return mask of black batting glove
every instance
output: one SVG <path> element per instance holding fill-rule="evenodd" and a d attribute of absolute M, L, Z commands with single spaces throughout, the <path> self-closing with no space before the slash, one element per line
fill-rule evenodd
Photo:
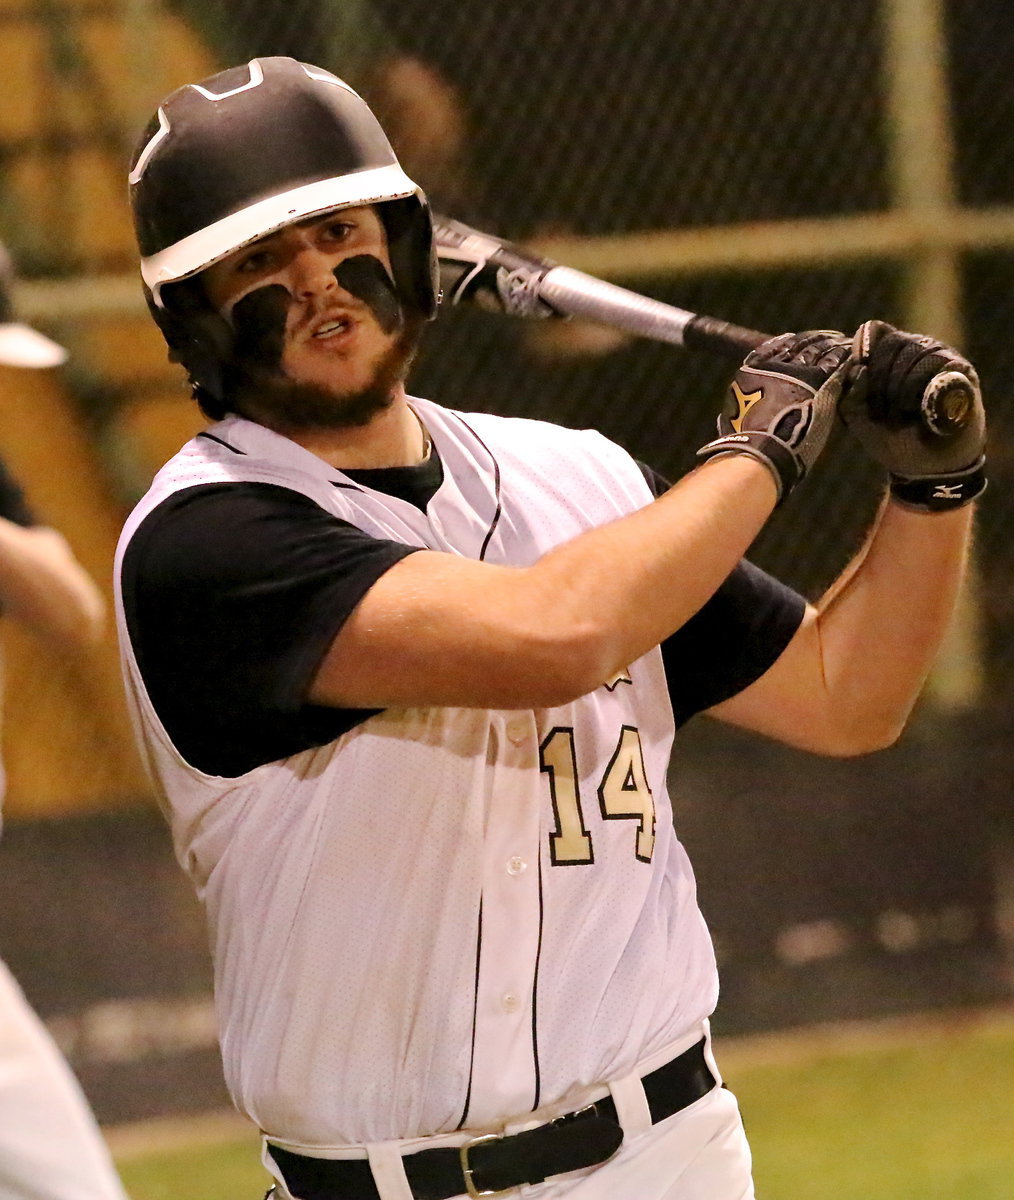
<path fill-rule="evenodd" d="M 806 473 L 822 452 L 833 424 L 852 353 L 852 338 L 835 331 L 820 330 L 780 335 L 765 342 L 749 354 L 732 381 L 718 425 L 719 437 L 699 449 L 697 457 L 703 460 L 720 455 L 741 453 L 753 456 L 769 468 L 775 480 L 780 504 Z"/>
<path fill-rule="evenodd" d="M 978 377 L 973 365 L 953 348 L 931 338 L 903 331 L 881 321 L 870 321 L 861 326 L 854 337 L 852 380 L 840 405 L 843 420 L 871 457 L 889 472 L 891 496 L 901 504 L 920 511 L 938 512 L 960 507 L 975 499 L 987 485 L 984 467 L 985 417 Z"/>

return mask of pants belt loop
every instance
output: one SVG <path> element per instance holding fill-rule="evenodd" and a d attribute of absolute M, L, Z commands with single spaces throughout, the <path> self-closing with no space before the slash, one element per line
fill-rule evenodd
<path fill-rule="evenodd" d="M 652 1124 L 651 1114 L 640 1077 L 634 1074 L 610 1082 L 609 1086 L 615 1105 L 618 1119 L 626 1138 L 633 1138 L 649 1130 Z"/>
<path fill-rule="evenodd" d="M 716 1082 L 719 1087 L 723 1086 L 723 1080 L 715 1059 L 710 1031 L 710 1020 L 706 1017 L 703 1022 L 703 1031 L 705 1039 L 704 1054 L 705 1060 Z"/>
<path fill-rule="evenodd" d="M 406 1175 L 402 1156 L 398 1143 L 383 1143 L 366 1145 L 367 1154 L 380 1200 L 414 1200 L 414 1196 Z"/>

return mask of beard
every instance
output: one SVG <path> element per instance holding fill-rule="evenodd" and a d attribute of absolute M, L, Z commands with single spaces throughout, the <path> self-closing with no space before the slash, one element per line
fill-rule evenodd
<path fill-rule="evenodd" d="M 284 435 L 318 431 L 331 431 L 365 426 L 379 413 L 390 407 L 406 379 L 420 342 L 426 319 L 413 314 L 407 318 L 396 339 L 378 359 L 367 384 L 354 390 L 292 380 L 279 370 L 271 370 L 257 365 L 237 364 L 229 372 L 228 388 L 230 405 L 239 414 Z"/>

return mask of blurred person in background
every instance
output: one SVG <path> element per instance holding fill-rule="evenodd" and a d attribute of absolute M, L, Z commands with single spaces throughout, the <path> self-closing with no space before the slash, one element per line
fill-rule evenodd
<path fill-rule="evenodd" d="M 139 139 L 129 178 L 149 310 L 211 424 L 164 465 L 126 523 L 117 552 L 118 630 L 134 727 L 173 831 L 175 851 L 208 911 L 224 1072 L 235 1105 L 264 1131 L 264 1159 L 282 1195 L 307 1200 L 430 1200 L 504 1193 L 595 1200 L 749 1200 L 751 1159 L 735 1097 L 722 1087 L 707 1024 L 718 995 L 717 969 L 688 858 L 675 832 L 666 779 L 674 731 L 698 712 L 820 755 L 856 755 L 891 744 L 904 726 L 951 615 L 984 474 L 985 421 L 974 367 L 948 346 L 872 320 L 853 337 L 825 329 L 771 338 L 749 356 L 731 383 L 716 437 L 698 450 L 698 466 L 673 487 L 597 432 L 449 408 L 405 391 L 414 351 L 439 302 L 430 210 L 366 104 L 341 78 L 287 58 L 269 56 L 172 92 Z M 867 545 L 815 606 L 743 558 L 774 510 L 816 462 L 838 417 L 891 482 Z M 921 407 L 948 386 L 966 399 L 968 421 L 952 439 L 928 436 Z"/>
<path fill-rule="evenodd" d="M 6 966 L 0 960 L 0 1200 L 127 1200 L 104 1140 L 78 1081 Z M 98 590 L 60 533 L 36 521 L 19 485 L 0 461 L 0 612 L 36 635 L 68 651 L 82 650 L 98 641 L 104 622 L 104 603 Z M 19 370 L 52 368 L 66 360 L 63 348 L 14 317 L 11 293 L 12 269 L 9 253 L 0 245 L 0 410 L 4 392 L 17 387 Z M 4 785 L 0 766 L 0 798 Z"/>
<path fill-rule="evenodd" d="M 337 72 L 364 96 L 379 117 L 409 174 L 420 179 L 433 203 L 464 219 L 475 218 L 466 155 L 472 139 L 458 87 L 451 84 L 446 73 L 419 54 L 406 52 L 393 36 L 374 0 L 219 0 L 212 5 L 203 0 L 172 0 L 174 9 L 196 30 L 220 68 L 262 56 L 286 56 Z"/>

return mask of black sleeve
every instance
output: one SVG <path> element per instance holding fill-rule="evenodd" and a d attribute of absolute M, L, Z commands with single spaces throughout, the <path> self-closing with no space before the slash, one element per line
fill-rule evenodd
<path fill-rule="evenodd" d="M 139 526 L 125 552 L 121 576 L 127 626 L 144 683 L 159 717 L 183 758 L 207 774 L 233 776 L 315 745 L 325 744 L 370 715 L 370 711 L 334 709 L 306 704 L 305 696 L 318 666 L 342 624 L 377 578 L 416 548 L 370 536 L 327 513 L 307 497 L 277 485 L 246 484 L 199 485 L 174 494 L 151 512 Z"/>
<path fill-rule="evenodd" d="M 677 728 L 694 715 L 738 693 L 761 676 L 781 654 L 802 622 L 806 603 L 803 597 L 744 559 L 706 604 L 661 646 Z"/>
<path fill-rule="evenodd" d="M 635 460 L 656 500 L 672 487 L 671 483 L 653 468 L 639 460 Z"/>
<path fill-rule="evenodd" d="M 677 728 L 692 716 L 738 693 L 759 677 L 776 661 L 801 623 L 806 601 L 798 594 L 744 559 L 696 615 L 661 645 L 667 680 Z M 638 464 L 655 498 L 664 494 L 672 484 L 652 468 L 639 460 Z"/>
<path fill-rule="evenodd" d="M 4 463 L 0 460 L 0 516 L 14 523 L 27 528 L 38 524 L 28 505 L 21 487 L 12 476 Z"/>

